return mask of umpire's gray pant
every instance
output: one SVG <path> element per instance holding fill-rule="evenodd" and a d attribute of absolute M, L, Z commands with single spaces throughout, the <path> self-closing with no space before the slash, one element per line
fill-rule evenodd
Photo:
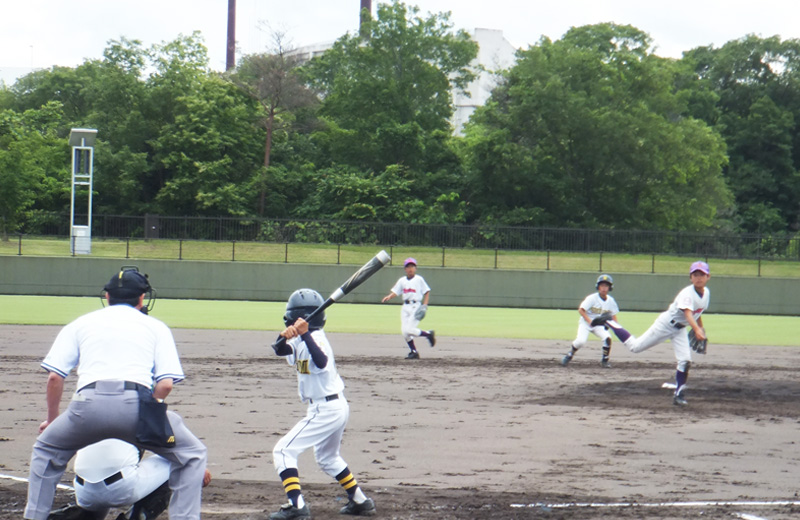
<path fill-rule="evenodd" d="M 137 390 L 125 390 L 123 381 L 97 381 L 95 389 L 84 389 L 75 394 L 67 409 L 54 420 L 36 440 L 32 451 L 27 503 L 23 518 L 34 520 L 47 520 L 52 506 L 56 489 L 69 461 L 79 449 L 107 438 L 117 438 L 139 446 L 135 439 L 139 400 Z M 173 492 L 169 507 L 169 518 L 173 520 L 200 520 L 202 484 L 207 460 L 207 449 L 202 443 L 185 425 L 181 417 L 172 412 L 167 412 L 176 440 L 174 447 L 168 448 L 147 447 L 147 449 L 162 456 L 171 462 L 169 485 Z"/>

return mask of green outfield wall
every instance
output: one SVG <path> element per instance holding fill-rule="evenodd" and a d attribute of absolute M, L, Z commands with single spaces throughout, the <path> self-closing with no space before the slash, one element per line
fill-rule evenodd
<path fill-rule="evenodd" d="M 0 293 L 17 295 L 98 296 L 103 286 L 123 264 L 137 265 L 141 271 L 148 274 L 159 298 L 282 301 L 294 290 L 301 287 L 312 287 L 327 296 L 359 267 L 350 265 L 183 261 L 177 260 L 125 260 L 85 257 L 27 257 L 1 256 L 0 261 Z M 568 309 L 577 307 L 582 299 L 593 290 L 598 273 L 550 271 L 529 271 L 445 268 L 427 268 L 421 265 L 419 272 L 432 288 L 431 303 L 438 305 Z M 800 310 L 800 279 L 713 277 L 708 286 L 712 291 L 711 310 L 716 313 L 782 315 L 797 315 Z M 630 274 L 610 272 L 615 281 L 613 294 L 624 311 L 659 311 L 665 309 L 680 289 L 689 284 L 689 277 L 665 274 Z M 351 303 L 378 303 L 403 273 L 401 266 L 385 267 L 346 298 Z"/>

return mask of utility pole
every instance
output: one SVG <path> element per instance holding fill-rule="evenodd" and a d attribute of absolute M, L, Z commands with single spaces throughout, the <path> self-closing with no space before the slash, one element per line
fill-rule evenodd
<path fill-rule="evenodd" d="M 371 0 L 360 0 L 359 23 L 359 33 L 363 39 L 367 37 L 365 26 L 364 28 L 366 22 L 370 21 L 372 14 Z"/>
<path fill-rule="evenodd" d="M 236 0 L 228 0 L 227 38 L 226 67 L 226 71 L 229 71 L 235 67 L 235 52 L 236 40 L 235 36 L 236 18 Z"/>

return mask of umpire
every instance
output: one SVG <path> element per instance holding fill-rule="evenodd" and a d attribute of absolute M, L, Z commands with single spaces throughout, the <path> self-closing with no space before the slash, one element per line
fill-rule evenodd
<path fill-rule="evenodd" d="M 153 292 L 148 279 L 135 268 L 124 268 L 103 287 L 108 306 L 80 317 L 61 330 L 41 366 L 49 372 L 46 392 L 47 418 L 39 427 L 39 435 L 33 447 L 25 519 L 46 520 L 50 513 L 56 489 L 69 461 L 79 449 L 107 438 L 117 438 L 158 454 L 170 461 L 169 487 L 173 490 L 169 510 L 169 519 L 200 519 L 201 491 L 207 459 L 207 448 L 185 425 L 179 415 L 167 411 L 163 401 L 171 391 L 174 383 L 183 380 L 184 376 L 171 330 L 162 322 L 146 314 L 149 307 L 144 305 L 145 292 L 152 302 Z M 59 406 L 63 394 L 65 377 L 77 366 L 78 388 L 64 414 L 60 414 Z"/>

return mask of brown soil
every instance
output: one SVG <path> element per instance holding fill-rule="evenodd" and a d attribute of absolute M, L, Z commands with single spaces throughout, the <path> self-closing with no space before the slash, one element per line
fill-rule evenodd
<path fill-rule="evenodd" d="M 615 343 L 610 370 L 599 367 L 599 343 L 590 343 L 566 369 L 558 363 L 569 341 L 505 340 L 442 337 L 433 349 L 420 340 L 422 360 L 406 361 L 403 340 L 398 336 L 330 334 L 352 412 L 343 444 L 343 455 L 367 494 L 375 498 L 380 518 L 405 519 L 570 518 L 747 518 L 747 514 L 772 520 L 793 518 L 800 514 L 800 421 L 800 348 L 710 345 L 708 356 L 697 356 L 689 379 L 688 408 L 675 407 L 663 383 L 674 379 L 673 351 L 666 343 L 636 356 Z M 207 444 L 213 481 L 203 494 L 203 517 L 221 519 L 264 519 L 285 500 L 271 462 L 271 450 L 278 438 L 304 414 L 304 405 L 298 401 L 294 372 L 268 348 L 275 332 L 175 330 L 187 379 L 172 392 L 169 404 Z M 4 370 L 0 386 L 0 520 L 21 518 L 27 485 L 9 477 L 27 478 L 30 449 L 45 413 L 44 393 L 46 376 L 39 365 L 59 329 L 55 327 L 0 326 L 0 361 Z M 344 495 L 337 484 L 317 468 L 310 452 L 300 458 L 300 476 L 314 519 L 337 519 Z M 60 490 L 56 505 L 70 501 L 70 491 Z M 75 375 L 67 379 L 67 389 L 74 389 Z"/>

